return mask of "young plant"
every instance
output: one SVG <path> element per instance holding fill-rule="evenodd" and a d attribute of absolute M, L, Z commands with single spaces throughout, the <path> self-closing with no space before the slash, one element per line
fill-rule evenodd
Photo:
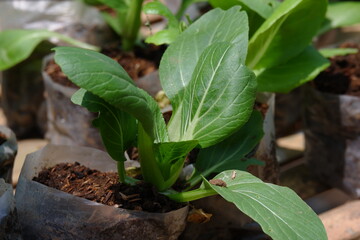
<path fill-rule="evenodd" d="M 121 46 L 123 51 L 132 51 L 136 43 L 140 28 L 141 24 L 141 15 L 143 0 L 99 0 L 95 1 L 87 0 L 89 1 L 84 1 L 93 5 L 97 5 L 101 4 L 106 6 L 112 9 L 115 12 L 113 13 L 102 12 L 103 17 L 112 28 L 115 32 L 121 36 L 122 44 Z"/>
<path fill-rule="evenodd" d="M 173 14 L 169 8 L 158 0 L 155 0 L 146 4 L 145 4 L 143 8 L 143 12 L 147 14 L 151 14 L 160 15 L 166 18 L 168 22 L 167 24 L 167 28 L 160 31 L 146 38 L 145 42 L 150 43 L 157 45 L 168 44 L 172 43 L 180 33 L 186 29 L 187 25 L 184 21 L 181 21 L 184 15 L 186 10 L 191 4 L 199 2 L 203 2 L 207 0 L 182 0 L 180 7 L 177 13 Z M 192 20 L 187 19 L 190 25 L 191 21 Z"/>
<path fill-rule="evenodd" d="M 324 57 L 328 57 L 340 54 L 347 54 L 356 52 L 356 49 L 325 49 L 318 51 L 311 45 L 311 41 L 318 35 L 333 28 L 338 27 L 351 25 L 360 22 L 359 14 L 348 13 L 346 9 L 356 12 L 360 11 L 360 3 L 353 2 L 331 3 L 329 4 L 327 0 L 314 1 L 310 0 L 286 0 L 282 2 L 275 0 L 238 0 L 234 1 L 208 0 L 215 7 L 220 7 L 224 9 L 238 5 L 243 6 L 249 15 L 250 28 L 249 53 L 245 63 L 257 74 L 258 91 L 263 92 L 275 92 L 286 93 L 310 80 L 314 79 L 320 72 L 329 66 L 329 61 Z"/>
<path fill-rule="evenodd" d="M 99 129 L 108 152 L 117 162 L 120 181 L 130 184 L 130 179 L 125 176 L 124 165 L 124 149 L 136 145 L 139 151 L 142 176 L 144 180 L 152 184 L 161 192 L 176 201 L 185 202 L 217 194 L 232 202 L 242 211 L 259 223 L 265 232 L 274 239 L 326 239 L 325 230 L 316 214 L 290 189 L 265 183 L 243 170 L 248 164 L 258 162 L 253 159 L 247 159 L 247 153 L 251 151 L 262 137 L 262 119 L 258 112 L 253 112 L 256 89 L 255 75 L 245 65 L 248 42 L 248 25 L 246 13 L 237 6 L 226 11 L 216 9 L 207 13 L 185 30 L 166 51 L 160 64 L 160 76 L 162 85 L 173 106 L 173 112 L 170 122 L 166 125 L 159 108 L 154 100 L 145 92 L 137 87 L 123 69 L 116 62 L 101 54 L 87 50 L 68 47 L 55 48 L 55 59 L 69 79 L 82 88 L 72 98 L 73 102 L 100 114 L 94 123 Z M 195 147 L 201 148 L 195 167 L 195 173 L 189 181 L 190 187 L 201 181 L 201 186 L 197 189 L 181 192 L 177 192 L 171 189 L 181 173 L 186 155 Z M 211 181 L 205 179 L 214 173 L 218 173 Z"/>
<path fill-rule="evenodd" d="M 180 21 L 186 9 L 192 4 L 196 2 L 206 1 L 204 0 L 182 0 L 180 7 L 177 13 L 173 14 L 166 5 L 156 0 L 148 3 L 143 6 L 143 0 L 122 0 L 118 1 L 110 0 L 99 0 L 97 1 L 111 8 L 115 11 L 115 17 L 111 14 L 104 12 L 103 13 L 104 18 L 108 23 L 122 38 L 122 49 L 126 51 L 132 50 L 136 41 L 140 27 L 141 21 L 141 11 L 147 14 L 155 14 L 165 16 L 168 20 L 168 28 L 163 30 L 145 39 L 145 43 L 152 43 L 157 45 L 168 44 L 172 42 L 184 29 L 186 26 L 185 22 Z"/>
<path fill-rule="evenodd" d="M 45 30 L 31 30 L 17 29 L 15 30 L 7 30 L 0 33 L 0 71 L 8 69 L 28 58 L 40 42 L 53 38 L 57 39 L 72 45 L 97 51 L 99 49 L 95 46 L 84 43 L 58 33 Z"/>

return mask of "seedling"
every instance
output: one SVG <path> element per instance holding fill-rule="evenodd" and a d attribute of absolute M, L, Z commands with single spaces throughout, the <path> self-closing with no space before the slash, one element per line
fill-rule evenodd
<path fill-rule="evenodd" d="M 348 2 L 330 3 L 326 0 L 313 1 L 311 0 L 286 0 L 282 2 L 275 0 L 233 0 L 229 1 L 215 0 L 208 0 L 215 7 L 220 7 L 224 9 L 234 6 L 239 5 L 245 8 L 249 16 L 250 33 L 249 48 L 249 53 L 246 60 L 247 66 L 254 71 L 257 77 L 258 87 L 258 91 L 263 92 L 276 92 L 285 93 L 315 78 L 318 74 L 330 65 L 326 57 L 355 53 L 357 49 L 323 49 L 319 51 L 314 48 L 311 44 L 312 40 L 320 34 L 337 27 L 348 26 L 360 22 L 359 14 L 354 13 L 360 11 L 360 3 L 354 2 Z"/>
<path fill-rule="evenodd" d="M 233 203 L 242 211 L 259 223 L 265 232 L 274 239 L 327 239 L 324 228 L 316 214 L 290 189 L 263 182 L 245 171 L 246 165 L 259 161 L 247 158 L 247 154 L 254 148 L 262 136 L 262 119 L 258 112 L 253 112 L 256 90 L 256 81 L 254 73 L 245 66 L 248 42 L 248 22 L 246 13 L 237 6 L 226 11 L 215 9 L 204 15 L 180 34 L 165 52 L 160 65 L 160 77 L 162 85 L 173 106 L 173 112 L 170 122 L 166 125 L 159 108 L 154 100 L 144 91 L 136 87 L 125 71 L 114 61 L 99 53 L 88 50 L 68 47 L 56 47 L 55 59 L 69 79 L 82 88 L 72 96 L 72 101 L 100 114 L 93 124 L 99 128 L 105 146 L 110 156 L 118 162 L 119 181 L 130 185 L 132 180 L 125 176 L 124 163 L 124 151 L 131 146 L 137 146 L 139 151 L 142 176 L 145 181 L 151 183 L 161 192 L 176 201 L 185 202 L 213 195 L 219 194 L 225 199 Z M 183 168 L 185 158 L 194 147 L 201 148 L 195 167 L 195 172 L 188 182 L 193 190 L 178 192 L 172 189 Z M 218 174 L 211 180 L 207 180 L 213 173 Z M 201 187 L 194 189 L 198 183 L 202 181 Z"/>

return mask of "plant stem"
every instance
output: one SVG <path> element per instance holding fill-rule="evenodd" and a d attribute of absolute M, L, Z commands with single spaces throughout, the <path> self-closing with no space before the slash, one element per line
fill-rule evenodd
<path fill-rule="evenodd" d="M 100 48 L 96 46 L 79 41 L 61 34 L 55 33 L 52 34 L 57 36 L 55 37 L 58 38 L 58 39 L 66 42 L 78 47 L 88 49 L 95 51 L 100 51 Z"/>
<path fill-rule="evenodd" d="M 117 167 L 119 179 L 120 184 L 121 183 L 125 183 L 125 177 L 126 173 L 125 170 L 124 161 L 117 161 Z"/>
<path fill-rule="evenodd" d="M 215 190 L 211 189 L 195 189 L 197 190 L 187 191 L 189 192 L 184 192 L 169 194 L 164 193 L 171 199 L 178 202 L 187 202 L 192 201 L 206 197 L 216 195 L 218 194 Z"/>
<path fill-rule="evenodd" d="M 124 51 L 130 51 L 133 49 L 140 27 L 141 23 L 141 19 L 140 17 L 143 1 L 144 0 L 131 0 L 129 4 L 129 8 L 126 16 L 125 23 L 122 29 L 122 47 Z"/>

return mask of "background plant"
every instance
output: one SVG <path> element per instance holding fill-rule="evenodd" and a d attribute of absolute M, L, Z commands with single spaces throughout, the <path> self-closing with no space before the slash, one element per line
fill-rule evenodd
<path fill-rule="evenodd" d="M 208 0 L 215 7 L 226 9 L 232 6 L 239 5 L 243 6 L 249 15 L 250 29 L 249 54 L 246 63 L 257 74 L 258 87 L 258 91 L 286 93 L 310 80 L 314 79 L 320 72 L 329 66 L 329 61 L 325 58 L 337 55 L 342 55 L 356 52 L 356 49 L 323 49 L 318 51 L 311 43 L 318 35 L 334 28 L 351 25 L 360 22 L 360 16 L 354 13 L 360 11 L 360 2 L 348 2 L 330 3 L 326 0 L 313 1 L 309 0 L 286 0 L 281 3 L 275 0 L 256 0 L 252 1 L 244 0 L 223 1 L 217 0 Z"/>
<path fill-rule="evenodd" d="M 217 194 L 232 202 L 241 210 L 258 222 L 266 233 L 274 239 L 326 239 L 326 233 L 316 214 L 290 189 L 265 183 L 243 170 L 250 163 L 256 163 L 256 160 L 247 161 L 247 153 L 252 150 L 262 136 L 262 122 L 260 114 L 253 111 L 256 89 L 255 75 L 245 66 L 248 42 L 248 23 L 246 13 L 237 6 L 226 11 L 218 9 L 211 11 L 192 24 L 172 43 L 163 56 L 160 67 L 160 77 L 163 88 L 170 99 L 174 109 L 170 122 L 166 125 L 159 108 L 154 100 L 146 93 L 137 87 L 123 69 L 114 61 L 98 53 L 87 50 L 64 47 L 56 48 L 55 60 L 69 79 L 82 88 L 73 96 L 72 101 L 100 114 L 94 123 L 99 128 L 105 145 L 111 157 L 118 161 L 120 182 L 132 183 L 124 175 L 124 150 L 128 147 L 136 144 L 139 150 L 142 175 L 145 181 L 152 183 L 160 191 L 176 201 L 189 201 Z M 177 179 L 183 167 L 185 157 L 193 148 L 202 147 L 196 163 L 196 171 L 190 184 L 194 186 L 196 182 L 204 181 L 198 189 L 182 192 L 176 192 L 170 188 Z M 210 174 L 219 172 L 214 178 L 222 184 L 215 185 L 206 179 Z M 219 149 L 223 150 L 223 157 Z"/>
<path fill-rule="evenodd" d="M 97 51 L 99 49 L 95 46 L 78 41 L 74 39 L 58 33 L 45 30 L 35 30 L 16 29 L 12 30 L 7 30 L 0 32 L 0 70 L 5 70 L 12 67 L 17 64 L 28 58 L 34 50 L 42 41 L 52 39 L 50 38 L 55 38 L 69 44 L 80 47 L 90 49 Z"/>

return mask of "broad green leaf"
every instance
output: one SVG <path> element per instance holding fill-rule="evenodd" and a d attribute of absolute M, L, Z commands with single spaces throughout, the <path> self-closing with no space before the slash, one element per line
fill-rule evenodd
<path fill-rule="evenodd" d="M 310 80 L 314 79 L 318 74 L 329 66 L 329 61 L 322 56 L 317 50 L 310 46 L 301 53 L 287 62 L 271 68 L 268 68 L 261 72 L 257 73 L 258 91 L 261 92 L 269 92 L 286 93 Z"/>
<path fill-rule="evenodd" d="M 210 45 L 217 42 L 226 42 L 237 43 L 239 47 L 236 51 L 240 53 L 240 58 L 243 62 L 246 58 L 248 37 L 248 26 L 246 12 L 240 12 L 240 7 L 235 7 L 226 11 L 219 9 L 212 10 L 205 14 L 191 25 L 183 32 L 179 36 L 167 49 L 162 58 L 160 66 L 160 79 L 163 88 L 170 99 L 175 110 L 180 102 L 185 88 L 191 80 L 195 67 L 199 60 L 200 56 L 205 49 Z"/>
<path fill-rule="evenodd" d="M 281 240 L 298 239 L 308 240 L 311 239 L 323 240 L 327 239 L 326 233 L 323 225 L 318 217 L 306 203 L 301 200 L 291 189 L 263 182 L 261 180 L 246 172 L 234 170 L 230 170 L 221 173 L 214 177 L 214 179 L 219 179 L 225 182 L 227 186 L 223 187 L 213 185 L 208 182 L 204 183 L 205 188 L 214 190 L 226 200 L 235 204 L 237 208 L 261 225 L 263 231 L 273 239 Z"/>
<path fill-rule="evenodd" d="M 250 9 L 258 14 L 263 18 L 266 19 L 270 17 L 274 11 L 280 4 L 280 2 L 276 0 L 239 0 L 239 2 L 245 5 Z"/>
<path fill-rule="evenodd" d="M 95 127 L 99 128 L 102 139 L 107 151 L 112 158 L 117 161 L 125 161 L 124 153 L 126 149 L 127 149 L 133 145 L 135 141 L 137 132 L 137 126 L 135 118 L 128 114 L 112 106 L 100 98 L 83 89 L 79 89 L 72 97 L 72 101 L 76 104 L 80 105 L 86 108 L 92 112 L 99 112 L 99 116 L 93 122 Z"/>
<path fill-rule="evenodd" d="M 329 3 L 328 8 L 326 14 L 326 21 L 324 22 L 319 34 L 327 31 L 334 28 L 348 26 L 360 23 L 360 2 L 350 1 L 347 1 L 343 2 L 339 2 Z"/>
<path fill-rule="evenodd" d="M 358 49 L 354 48 L 322 48 L 324 49 L 320 49 L 319 51 L 323 57 L 328 58 L 336 56 L 342 56 L 350 54 L 354 54 L 358 53 Z"/>
<path fill-rule="evenodd" d="M 218 7 L 224 9 L 228 9 L 234 6 L 239 5 L 243 7 L 245 7 L 254 12 L 255 12 L 264 19 L 267 19 L 279 5 L 280 3 L 279 1 L 275 0 L 226 0 L 228 1 L 220 0 L 209 0 L 210 4 L 214 7 Z"/>
<path fill-rule="evenodd" d="M 144 5 L 142 11 L 147 14 L 152 14 L 164 16 L 168 21 L 168 27 L 173 28 L 178 28 L 179 26 L 179 22 L 176 17 L 170 10 L 167 6 L 162 3 L 158 1 L 153 1 L 155 2 L 150 2 Z"/>
<path fill-rule="evenodd" d="M 262 138 L 263 134 L 262 128 L 263 124 L 261 113 L 257 111 L 254 111 L 246 124 L 236 132 L 222 142 L 208 148 L 201 149 L 195 163 L 195 173 L 189 181 L 192 186 L 202 180 L 202 176 L 207 177 L 212 173 L 219 173 L 223 171 L 233 169 L 245 171 L 249 165 L 263 165 L 263 162 L 255 159 L 249 159 L 245 156 L 254 149 Z"/>
<path fill-rule="evenodd" d="M 270 16 L 280 3 L 279 1 L 275 0 L 230 0 L 226 1 L 222 0 L 210 0 L 211 5 L 214 7 L 219 7 L 223 9 L 227 9 L 231 7 L 239 5 L 245 10 L 248 16 L 249 22 L 249 35 L 252 36 L 256 30 L 260 27 L 263 22 Z"/>
<path fill-rule="evenodd" d="M 175 41 L 178 36 L 180 33 L 179 29 L 169 28 L 171 29 L 168 29 L 162 30 L 146 38 L 145 41 L 147 43 L 151 43 L 157 45 L 170 44 Z"/>
<path fill-rule="evenodd" d="M 55 60 L 60 66 L 63 72 L 67 75 L 70 80 L 80 87 L 105 100 L 106 102 L 119 109 L 130 114 L 140 121 L 145 130 L 153 140 L 158 142 L 167 141 L 167 137 L 166 126 L 160 110 L 155 100 L 144 91 L 136 87 L 132 80 L 121 66 L 117 62 L 102 54 L 92 51 L 70 47 L 56 47 Z"/>
<path fill-rule="evenodd" d="M 249 42 L 249 51 L 247 61 L 247 66 L 255 70 L 273 67 L 286 62 L 299 54 L 308 46 L 318 30 L 324 18 L 327 6 L 327 0 L 319 0 L 315 1 L 311 0 L 286 0 L 279 5 L 272 14 L 262 25 L 251 38 Z"/>
<path fill-rule="evenodd" d="M 41 42 L 48 39 L 52 38 L 56 38 L 62 41 L 66 42 L 75 46 L 86 48 L 94 50 L 99 50 L 97 47 L 84 43 L 58 33 L 45 30 L 29 30 L 20 29 L 16 30 L 7 30 L 0 33 L 0 70 L 4 70 L 9 68 L 24 60 L 29 57 L 37 45 Z"/>
<path fill-rule="evenodd" d="M 252 111 L 256 92 L 256 84 L 255 75 L 247 68 L 243 64 L 242 54 L 239 50 L 238 45 L 225 42 L 221 42 L 212 44 L 203 51 L 193 72 L 192 78 L 185 90 L 183 100 L 180 105 L 174 112 L 172 117 L 168 125 L 169 137 L 171 141 L 187 141 L 196 140 L 204 148 L 216 144 L 231 134 L 245 124 L 250 116 Z"/>

